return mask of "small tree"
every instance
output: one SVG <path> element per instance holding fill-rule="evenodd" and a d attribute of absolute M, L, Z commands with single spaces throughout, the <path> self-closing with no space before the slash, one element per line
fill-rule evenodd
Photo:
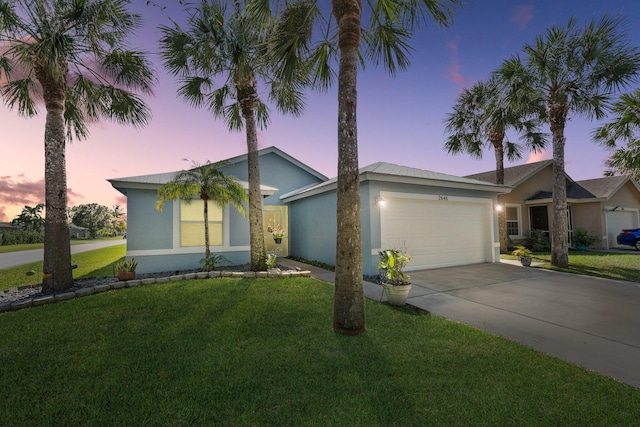
<path fill-rule="evenodd" d="M 111 217 L 111 212 L 108 207 L 94 203 L 89 204 L 84 204 L 72 207 L 70 212 L 72 223 L 80 227 L 83 227 L 88 229 L 91 238 L 96 238 L 99 230 L 101 230 L 109 224 Z"/>
<path fill-rule="evenodd" d="M 189 204 L 196 196 L 204 202 L 203 213 L 205 241 L 205 250 L 204 267 L 206 271 L 212 269 L 213 265 L 210 249 L 208 210 L 208 202 L 212 201 L 223 207 L 230 203 L 242 214 L 246 213 L 243 203 L 247 201 L 247 193 L 234 177 L 225 175 L 218 169 L 229 164 L 225 162 L 212 164 L 208 161 L 203 165 L 193 162 L 193 168 L 179 172 L 173 180 L 165 184 L 158 189 L 158 195 L 159 199 L 156 204 L 156 210 L 161 211 L 165 201 L 180 199 Z"/>
<path fill-rule="evenodd" d="M 45 205 L 41 203 L 34 207 L 28 206 L 24 206 L 20 214 L 14 218 L 11 222 L 13 225 L 17 225 L 22 227 L 26 231 L 41 231 L 45 221 L 41 214 L 42 210 L 44 209 Z"/>

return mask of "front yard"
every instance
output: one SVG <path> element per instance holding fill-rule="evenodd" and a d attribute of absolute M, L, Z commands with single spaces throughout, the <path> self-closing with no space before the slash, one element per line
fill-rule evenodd
<path fill-rule="evenodd" d="M 434 425 L 450 426 L 489 425 L 536 426 L 635 425 L 640 417 L 640 392 L 634 388 L 496 336 L 406 307 L 399 309 L 367 299 L 367 333 L 354 337 L 337 336 L 331 329 L 333 286 L 313 279 L 210 279 L 184 281 L 125 289 L 0 315 L 0 399 L 3 403 L 2 424 L 8 426 L 224 425 L 343 426 Z"/>
<path fill-rule="evenodd" d="M 640 282 L 640 252 L 630 251 L 627 253 L 608 253 L 597 251 L 569 251 L 569 267 L 565 269 L 558 268 L 551 265 L 551 255 L 548 253 L 534 253 L 533 258 L 534 262 L 541 262 L 545 263 L 539 267 L 557 271 L 562 271 L 571 273 L 588 275 L 619 280 L 624 280 L 636 282 Z M 509 255 L 501 255 L 506 259 L 517 259 Z"/>

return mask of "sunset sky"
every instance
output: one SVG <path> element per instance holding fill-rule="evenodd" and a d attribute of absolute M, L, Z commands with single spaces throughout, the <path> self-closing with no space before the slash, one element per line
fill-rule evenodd
<path fill-rule="evenodd" d="M 481 160 L 475 160 L 466 155 L 450 156 L 443 149 L 445 138 L 443 123 L 460 91 L 485 78 L 506 59 L 521 51 L 522 46 L 553 24 L 565 25 L 570 16 L 576 16 L 583 23 L 608 13 L 628 18 L 627 33 L 632 43 L 640 47 L 640 3 L 636 0 L 540 0 L 525 2 L 506 0 L 469 1 L 457 16 L 452 27 L 444 30 L 433 26 L 422 30 L 415 36 L 411 70 L 391 78 L 382 70 L 369 66 L 359 74 L 358 98 L 359 160 L 361 168 L 378 160 L 455 175 L 465 175 L 493 169 L 495 165 L 493 153 L 487 150 Z M 214 119 L 206 109 L 195 109 L 176 96 L 177 82 L 164 72 L 157 55 L 160 24 L 169 24 L 166 15 L 156 7 L 146 6 L 146 1 L 135 0 L 133 9 L 144 17 L 145 25 L 130 41 L 130 46 L 148 51 L 158 74 L 158 85 L 153 96 L 147 99 L 153 113 L 152 123 L 140 130 L 108 123 L 93 124 L 89 140 L 75 141 L 67 146 L 67 174 L 70 205 L 93 203 L 126 206 L 126 199 L 108 184 L 107 179 L 179 170 L 188 167 L 192 160 L 199 162 L 216 161 L 246 153 L 244 133 L 230 133 L 223 122 Z M 39 116 L 27 120 L 0 104 L 0 221 L 9 221 L 18 214 L 23 206 L 44 203 L 44 168 L 43 139 L 45 112 L 41 107 Z M 337 97 L 335 88 L 326 94 L 308 93 L 305 115 L 300 118 L 283 116 L 272 108 L 270 127 L 259 132 L 260 147 L 275 146 L 329 177 L 335 176 L 337 168 Z M 575 180 L 601 177 L 608 152 L 590 141 L 590 133 L 597 124 L 573 116 L 566 126 L 566 171 Z M 157 4 L 168 5 L 166 13 L 179 19 L 181 13 L 176 0 L 159 0 Z M 551 158 L 549 153 L 526 157 L 514 164 Z"/>

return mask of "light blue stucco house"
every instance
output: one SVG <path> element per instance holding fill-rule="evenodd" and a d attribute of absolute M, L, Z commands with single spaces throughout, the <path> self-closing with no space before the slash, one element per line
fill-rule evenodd
<path fill-rule="evenodd" d="M 363 268 L 365 274 L 377 275 L 378 252 L 382 249 L 391 248 L 403 249 L 412 255 L 411 269 L 420 269 L 499 261 L 499 245 L 496 206 L 498 194 L 511 192 L 511 188 L 482 181 L 380 162 L 360 169 L 360 191 L 362 208 Z M 336 243 L 336 179 L 330 179 L 275 147 L 270 147 L 259 151 L 263 202 L 265 242 L 268 250 L 283 256 L 291 255 L 335 265 Z M 174 178 L 177 172 L 111 179 L 111 185 L 127 197 L 128 230 L 127 257 L 136 257 L 139 273 L 197 268 L 204 253 L 202 206 L 198 200 L 186 205 L 183 201 L 167 202 L 162 212 L 155 211 L 158 187 Z M 211 252 L 222 254 L 236 265 L 249 262 L 249 231 L 248 220 L 231 207 L 210 211 Z M 245 186 L 247 177 L 247 155 L 227 159 L 232 164 L 221 169 L 225 174 L 236 176 Z M 271 228 L 284 228 L 286 237 L 277 245 L 269 232 Z"/>

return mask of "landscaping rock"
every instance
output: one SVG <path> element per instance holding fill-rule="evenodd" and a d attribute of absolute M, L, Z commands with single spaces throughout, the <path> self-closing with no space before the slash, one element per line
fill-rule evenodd
<path fill-rule="evenodd" d="M 61 301 L 68 300 L 76 298 L 76 293 L 73 291 L 70 291 L 61 293 L 54 295 L 54 299 L 57 301 Z"/>
<path fill-rule="evenodd" d="M 39 306 L 54 302 L 55 302 L 55 299 L 53 295 L 41 295 L 43 296 L 38 296 L 33 298 L 32 303 L 33 301 L 33 306 Z"/>

